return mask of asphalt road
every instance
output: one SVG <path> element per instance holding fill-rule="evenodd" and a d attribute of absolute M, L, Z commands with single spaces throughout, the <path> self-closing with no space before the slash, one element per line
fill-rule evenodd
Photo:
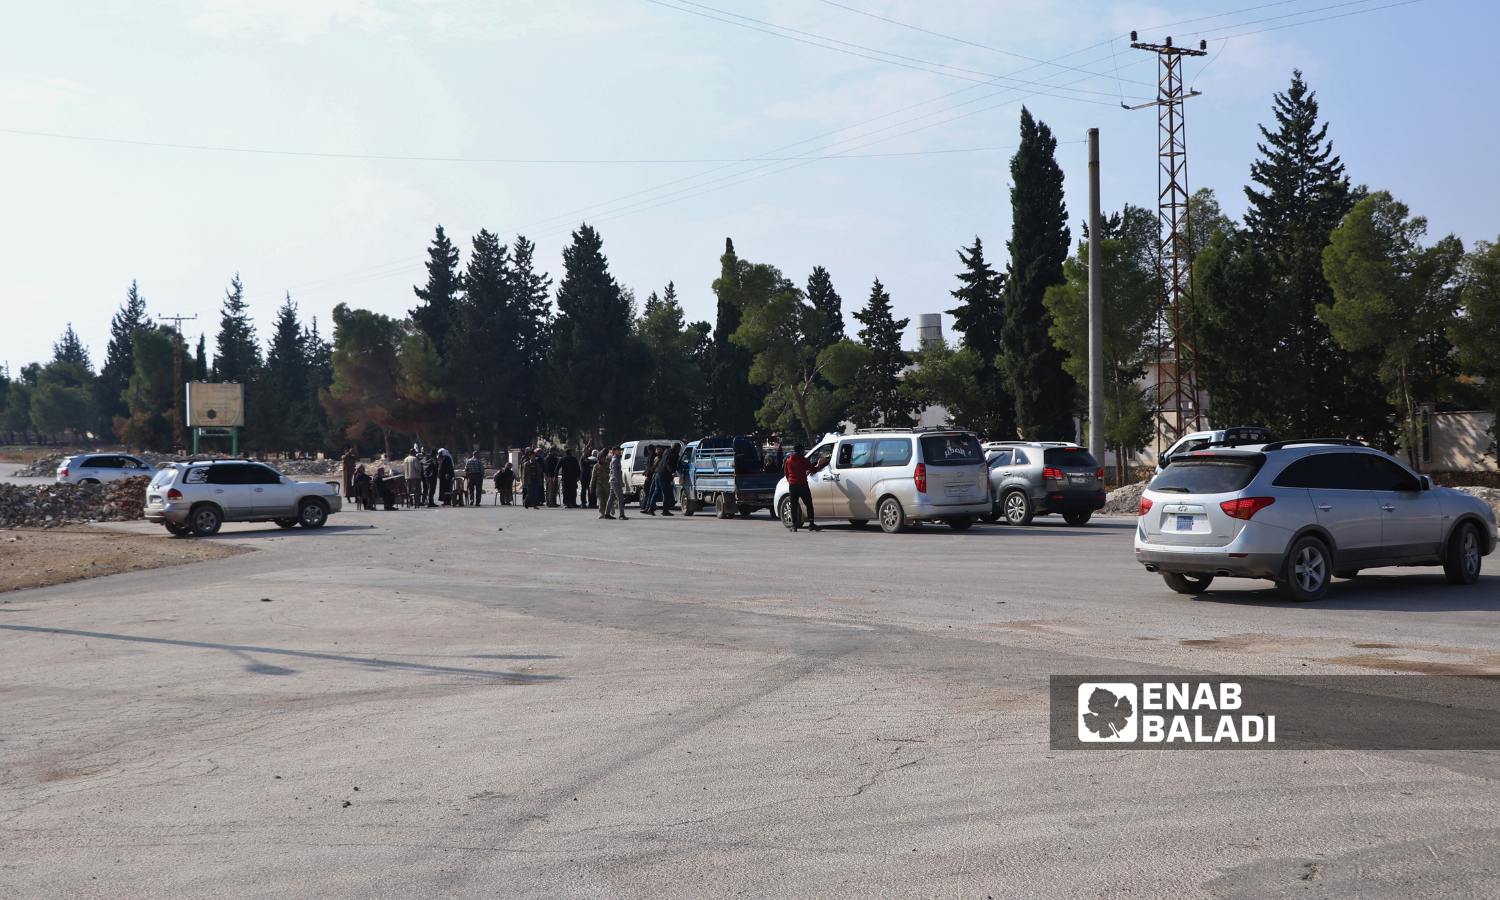
<path fill-rule="evenodd" d="M 1067 897 L 1500 896 L 1500 792 L 1496 753 L 1332 750 L 1050 751 L 1047 742 L 1047 675 L 1206 672 L 1241 674 L 1405 673 L 1403 685 L 1432 676 L 1500 674 L 1500 577 L 1453 589 L 1433 569 L 1357 578 L 1310 607 L 1281 602 L 1262 584 L 1230 584 L 1199 600 L 1174 595 L 1130 559 L 1130 519 L 954 532 L 939 525 L 896 537 L 842 526 L 793 536 L 762 515 L 749 521 L 684 518 L 603 522 L 580 510 L 478 509 L 343 513 L 320 533 L 231 525 L 215 540 L 242 542 L 260 552 L 197 565 L 9 594 L 0 603 L 0 897 Z"/>

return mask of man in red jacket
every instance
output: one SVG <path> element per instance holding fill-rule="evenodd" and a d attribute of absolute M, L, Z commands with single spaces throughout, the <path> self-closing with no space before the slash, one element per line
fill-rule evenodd
<path fill-rule="evenodd" d="M 805 505 L 809 532 L 819 530 L 815 522 L 814 509 L 808 481 L 808 475 L 822 468 L 823 462 L 814 467 L 805 456 L 804 447 L 799 443 L 794 446 L 793 452 L 786 460 L 783 467 L 788 486 L 787 497 L 791 507 L 792 522 L 790 530 L 795 531 L 800 529 L 802 521 L 802 506 Z"/>

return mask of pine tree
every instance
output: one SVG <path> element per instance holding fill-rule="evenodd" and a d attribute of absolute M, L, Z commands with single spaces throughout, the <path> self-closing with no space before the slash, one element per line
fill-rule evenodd
<path fill-rule="evenodd" d="M 968 401 L 964 406 L 965 424 L 995 440 L 1015 439 L 1015 402 L 999 369 L 1004 312 L 1003 308 L 1005 275 L 996 271 L 985 259 L 981 239 L 976 235 L 973 246 L 957 251 L 964 270 L 957 275 L 961 287 L 950 293 L 960 304 L 947 312 L 955 318 L 954 329 L 962 335 L 961 346 L 977 358 L 978 363 L 974 370 L 974 390 L 964 392 Z"/>
<path fill-rule="evenodd" d="M 133 337 L 132 360 L 133 370 L 123 397 L 128 412 L 116 422 L 119 438 L 132 448 L 165 451 L 172 449 L 174 401 L 182 387 L 173 382 L 175 345 L 173 329 L 165 327 L 147 326 L 136 329 Z"/>
<path fill-rule="evenodd" d="M 661 296 L 653 291 L 644 305 L 639 323 L 639 333 L 650 356 L 649 376 L 645 390 L 644 433 L 683 437 L 694 430 L 705 387 L 693 356 L 700 334 L 687 323 L 673 283 L 669 282 Z"/>
<path fill-rule="evenodd" d="M 453 338 L 450 356 L 451 382 L 462 381 L 464 387 L 452 397 L 472 439 L 499 443 L 504 420 L 510 417 L 509 396 L 526 371 L 517 369 L 517 312 L 507 247 L 492 233 L 482 229 L 473 239 L 468 263 L 463 276 L 464 296 L 459 308 L 461 327 Z"/>
<path fill-rule="evenodd" d="M 849 403 L 847 416 L 858 426 L 869 427 L 880 425 L 895 427 L 909 426 L 913 422 L 910 406 L 902 389 L 902 373 L 910 361 L 900 345 L 910 319 L 895 320 L 890 297 L 878 278 L 874 282 L 865 307 L 853 315 L 863 325 L 858 333 L 860 341 L 870 352 L 868 360 L 858 371 L 846 390 Z"/>
<path fill-rule="evenodd" d="M 432 341 L 440 356 L 447 357 L 450 334 L 455 327 L 461 298 L 462 282 L 459 272 L 459 251 L 447 236 L 442 226 L 438 225 L 432 242 L 428 249 L 426 286 L 413 288 L 415 294 L 423 303 L 410 311 L 410 318 Z"/>
<path fill-rule="evenodd" d="M 834 288 L 828 269 L 817 265 L 807 279 L 806 297 L 814 312 L 809 321 L 809 338 L 819 350 L 845 338 L 845 325 L 842 312 L 842 300 Z"/>
<path fill-rule="evenodd" d="M 552 279 L 547 273 L 537 271 L 535 264 L 535 244 L 522 235 L 517 235 L 512 245 L 511 272 L 515 310 L 514 345 L 516 372 L 503 425 L 511 445 L 530 442 L 540 429 L 544 413 L 541 375 L 544 371 L 551 344 L 552 309 L 550 300 Z"/>
<path fill-rule="evenodd" d="M 258 425 L 255 442 L 263 448 L 286 451 L 302 449 L 311 427 L 312 419 L 304 332 L 298 318 L 296 305 L 288 294 L 275 319 L 264 365 L 257 380 L 254 400 Z"/>
<path fill-rule="evenodd" d="M 129 413 L 124 395 L 135 370 L 134 361 L 135 334 L 138 330 L 149 326 L 145 299 L 139 292 L 137 283 L 133 280 L 127 292 L 125 301 L 112 319 L 105 360 L 96 383 L 96 403 L 101 418 L 100 433 L 106 433 L 113 430 L 113 419 L 127 417 Z"/>
<path fill-rule="evenodd" d="M 206 336 L 200 333 L 191 367 L 191 380 L 206 381 L 211 373 L 206 348 Z"/>
<path fill-rule="evenodd" d="M 53 362 L 76 365 L 86 370 L 92 371 L 92 365 L 89 353 L 69 322 L 65 327 L 65 331 L 58 341 L 53 343 Z"/>
<path fill-rule="evenodd" d="M 236 382 L 248 385 L 253 381 L 260 364 L 260 352 L 254 327 L 249 318 L 248 307 L 244 299 L 244 285 L 236 272 L 226 293 L 221 310 L 221 319 L 213 365 L 213 378 L 220 382 Z"/>
<path fill-rule="evenodd" d="M 575 437 L 587 435 L 595 439 L 602 432 L 618 438 L 635 421 L 642 401 L 640 389 L 645 372 L 645 352 L 634 332 L 632 302 L 610 273 L 599 233 L 586 223 L 573 233 L 571 245 L 564 249 L 564 275 L 557 292 L 557 317 L 552 328 L 552 350 L 549 361 L 549 419 Z"/>
<path fill-rule="evenodd" d="M 331 448 L 337 443 L 337 436 L 333 434 L 325 406 L 321 401 L 333 381 L 332 346 L 321 334 L 317 318 L 313 317 L 309 326 L 303 333 L 303 344 L 307 377 L 307 407 L 310 419 L 300 445 L 309 449 L 318 447 Z"/>
<path fill-rule="evenodd" d="M 1017 429 L 1026 439 L 1073 440 L 1076 430 L 1072 416 L 1075 383 L 1063 367 L 1063 355 L 1050 338 L 1051 319 L 1043 300 L 1047 288 L 1064 282 L 1063 263 L 1069 254 L 1070 238 L 1063 192 L 1063 175 L 1055 160 L 1056 140 L 1047 124 L 1038 121 L 1023 107 L 1021 116 L 1020 145 L 1011 162 L 1012 232 L 1007 245 L 1011 256 L 1007 271 L 1000 363 L 1009 391 L 1015 397 Z"/>
<path fill-rule="evenodd" d="M 751 383 L 749 373 L 752 362 L 752 352 L 730 339 L 740 326 L 742 317 L 741 281 L 749 264 L 739 259 L 731 239 L 726 238 L 720 277 L 713 282 L 713 289 L 717 298 L 716 319 L 713 334 L 713 364 L 710 382 L 710 423 L 714 432 L 722 434 L 745 434 L 755 430 L 757 410 L 765 397 L 765 390 Z"/>

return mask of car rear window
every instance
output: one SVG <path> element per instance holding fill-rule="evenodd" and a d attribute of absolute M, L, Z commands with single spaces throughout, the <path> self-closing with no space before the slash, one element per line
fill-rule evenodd
<path fill-rule="evenodd" d="M 157 471 L 150 483 L 150 487 L 157 488 L 162 487 L 171 483 L 177 471 L 174 467 L 168 466 Z"/>
<path fill-rule="evenodd" d="M 1169 466 L 1154 478 L 1148 485 L 1149 490 L 1160 492 L 1195 494 L 1216 494 L 1236 492 L 1246 487 L 1264 464 L 1265 456 L 1257 455 L 1174 457 Z"/>
<path fill-rule="evenodd" d="M 1044 455 L 1044 461 L 1046 465 L 1062 468 L 1086 468 L 1092 470 L 1099 467 L 1097 462 L 1088 451 L 1082 448 L 1054 448 L 1045 448 Z"/>
<path fill-rule="evenodd" d="M 983 448 L 977 438 L 971 434 L 950 434 L 948 435 L 928 435 L 921 438 L 923 461 L 930 466 L 939 466 L 984 464 Z"/>

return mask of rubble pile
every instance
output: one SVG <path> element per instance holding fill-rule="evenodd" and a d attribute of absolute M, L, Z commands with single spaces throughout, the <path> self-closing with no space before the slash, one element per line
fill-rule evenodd
<path fill-rule="evenodd" d="M 284 474 L 296 478 L 315 476 L 323 477 L 341 473 L 341 462 L 336 459 L 271 459 L 265 461 Z M 27 465 L 12 472 L 12 477 L 53 477 L 62 460 L 86 451 L 74 451 L 70 453 L 57 453 L 37 458 Z M 163 463 L 185 460 L 186 456 L 148 452 L 131 454 L 139 457 L 154 469 Z M 213 459 L 226 458 L 226 454 L 214 453 L 203 453 L 192 458 L 203 459 Z"/>
<path fill-rule="evenodd" d="M 1147 482 L 1139 482 L 1126 485 L 1111 491 L 1107 494 L 1105 506 L 1097 512 L 1101 515 L 1126 515 L 1133 516 L 1138 513 L 1140 500 L 1146 486 Z"/>
<path fill-rule="evenodd" d="M 49 484 L 37 487 L 0 484 L 0 527 L 50 527 L 100 521 L 128 521 L 142 517 L 148 478 L 137 477 L 102 485 Z"/>

